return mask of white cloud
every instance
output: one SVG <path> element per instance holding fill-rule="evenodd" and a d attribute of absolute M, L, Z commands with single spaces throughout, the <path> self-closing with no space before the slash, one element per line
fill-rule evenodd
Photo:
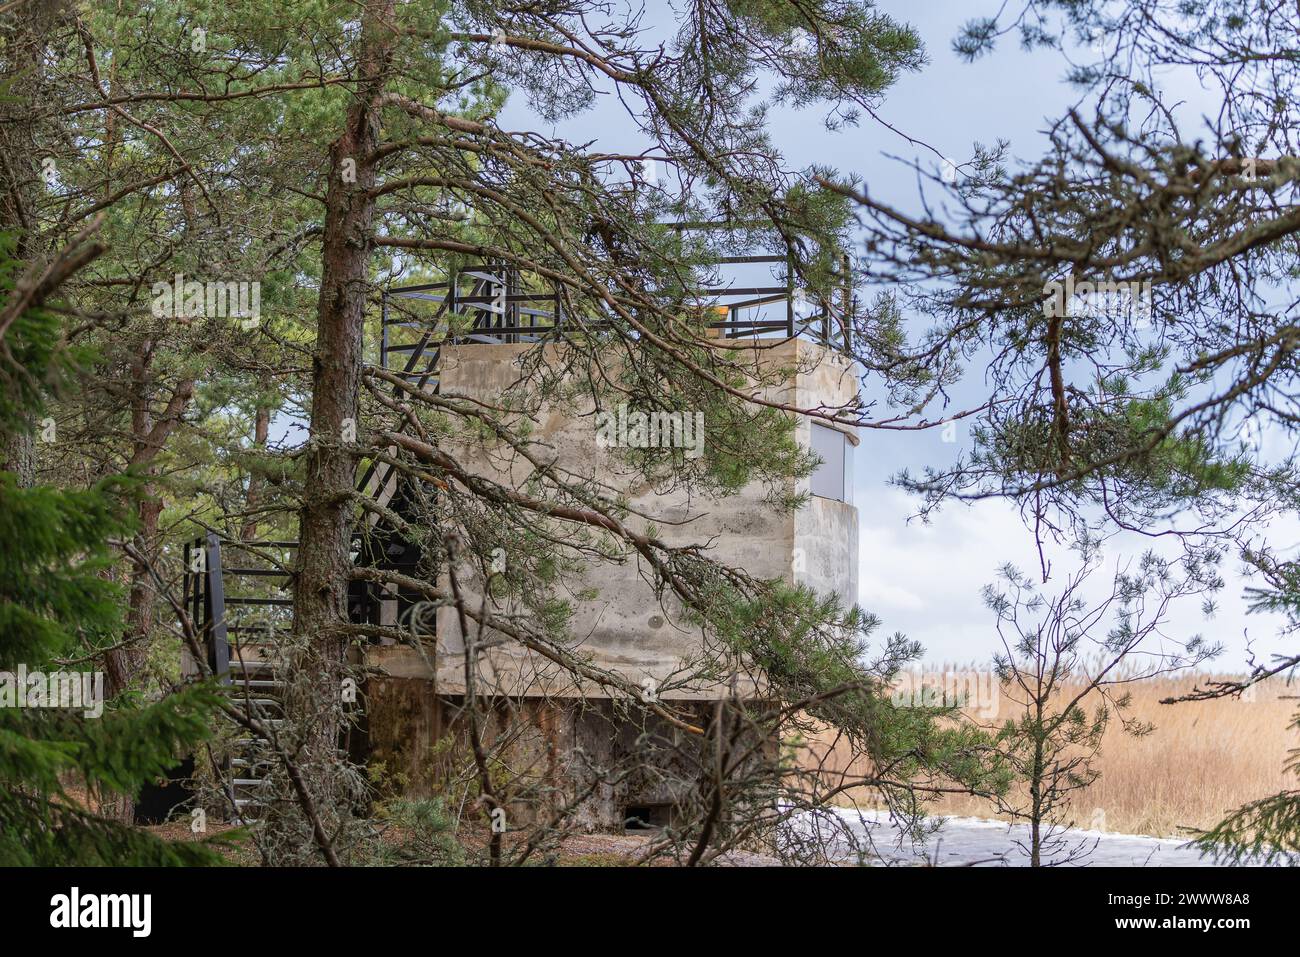
<path fill-rule="evenodd" d="M 991 612 L 984 606 L 980 592 L 985 584 L 996 582 L 999 568 L 1009 561 L 1039 581 L 1042 572 L 1032 535 L 1011 503 L 994 499 L 967 506 L 952 503 L 936 514 L 928 525 L 908 518 L 916 512 L 916 500 L 894 487 L 858 496 L 860 528 L 859 603 L 882 618 L 884 633 L 900 631 L 923 644 L 927 661 L 958 663 L 986 662 L 1000 648 Z M 1216 666 L 1228 670 L 1240 669 L 1246 661 L 1247 635 L 1254 640 L 1257 659 L 1296 645 L 1278 637 L 1279 616 L 1249 614 L 1242 593 L 1248 582 L 1242 574 L 1236 557 L 1225 560 L 1221 570 L 1227 586 L 1214 598 L 1220 608 L 1211 620 L 1202 615 L 1199 601 L 1192 598 L 1173 610 L 1165 633 L 1181 639 L 1199 634 L 1226 647 Z M 1174 540 L 1122 534 L 1107 544 L 1105 566 L 1094 575 L 1089 590 L 1096 596 L 1108 588 L 1114 567 L 1151 549 L 1170 556 L 1177 554 Z M 1051 547 L 1045 551 L 1052 579 L 1040 588 L 1049 595 L 1077 565 L 1077 556 L 1065 549 Z M 1281 543 L 1300 540 L 1296 522 L 1273 528 L 1271 538 Z"/>

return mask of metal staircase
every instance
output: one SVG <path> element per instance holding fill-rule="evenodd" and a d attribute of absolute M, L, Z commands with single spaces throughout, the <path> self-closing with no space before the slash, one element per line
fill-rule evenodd
<path fill-rule="evenodd" d="M 203 638 L 210 671 L 217 676 L 239 711 L 270 733 L 283 724 L 283 677 L 278 673 L 273 635 L 288 625 L 293 606 L 290 595 L 293 542 L 269 541 L 252 543 L 223 538 L 212 532 L 186 545 L 183 595 L 189 615 Z M 235 740 L 235 752 L 220 770 L 226 781 L 226 793 L 235 819 L 245 819 L 260 804 L 267 781 L 264 773 L 272 758 L 270 739 L 242 728 Z M 240 555 L 240 565 L 225 565 L 224 556 L 229 553 Z"/>
<path fill-rule="evenodd" d="M 283 665 L 275 639 L 292 625 L 292 572 L 297 541 L 240 541 L 211 533 L 185 545 L 183 597 L 186 610 L 202 637 L 210 670 L 226 688 L 235 707 L 271 735 L 285 723 Z M 380 365 L 427 391 L 438 391 L 437 369 L 442 345 L 449 341 L 534 341 L 540 326 L 553 313 L 522 304 L 535 298 L 519 291 L 518 275 L 487 266 L 463 271 L 449 281 L 391 290 L 383 295 Z M 265 735 L 242 729 L 234 740 L 235 750 L 221 771 L 233 820 L 254 820 L 267 799 L 268 771 L 275 758 L 274 742 Z M 411 572 L 416 559 L 414 547 L 371 514 L 353 539 L 357 562 Z M 349 619 L 380 624 L 383 603 L 390 603 L 394 618 L 420 598 L 400 592 L 383 593 L 374 583 L 358 582 L 349 590 Z M 356 486 L 380 504 L 402 513 L 402 481 L 394 465 L 373 460 L 361 473 Z M 431 316 L 415 318 L 390 309 L 390 298 L 413 299 L 433 305 Z M 449 317 L 458 314 L 471 318 L 469 333 L 451 339 Z M 529 321 L 528 331 L 508 327 Z M 193 676 L 200 671 L 191 662 L 186 671 Z M 225 564 L 233 552 L 236 564 Z"/>

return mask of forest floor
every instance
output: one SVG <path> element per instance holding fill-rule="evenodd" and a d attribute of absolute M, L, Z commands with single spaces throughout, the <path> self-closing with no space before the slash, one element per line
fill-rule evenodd
<path fill-rule="evenodd" d="M 655 831 L 618 834 L 575 834 L 565 837 L 557 848 L 535 859 L 535 863 L 557 866 L 635 866 L 654 839 Z M 200 835 L 191 833 L 187 820 L 147 827 L 150 832 L 168 840 L 196 840 L 202 837 L 218 837 L 233 830 L 233 826 L 221 823 L 211 825 L 207 833 Z M 777 866 L 781 863 L 775 858 L 746 851 L 729 851 L 717 863 L 722 866 Z M 221 848 L 222 855 L 231 865 L 256 866 L 259 862 L 255 851 L 248 840 Z M 470 853 L 482 852 L 486 844 L 486 835 L 469 828 L 461 834 L 462 842 Z M 384 840 L 400 844 L 403 835 L 391 831 Z M 649 866 L 672 866 L 672 860 L 653 861 Z"/>
<path fill-rule="evenodd" d="M 843 841 L 837 852 L 845 866 L 860 863 L 878 866 L 1027 866 L 1028 826 L 987 819 L 960 817 L 934 819 L 939 828 L 920 845 L 913 845 L 883 812 L 842 810 L 838 812 L 854 833 L 856 848 Z M 1186 840 L 1072 829 L 1063 833 L 1045 854 L 1045 863 L 1070 866 L 1167 867 L 1211 867 L 1215 862 L 1186 845 Z M 534 860 L 537 865 L 592 867 L 635 866 L 654 839 L 654 832 L 627 834 L 576 834 L 566 837 L 559 847 Z M 717 863 L 722 866 L 750 867 L 781 866 L 778 858 L 746 851 L 730 851 Z M 251 847 L 245 842 L 222 852 L 231 864 L 256 866 L 259 860 Z M 149 831 L 172 840 L 195 839 L 185 822 L 150 827 Z M 484 836 L 468 833 L 461 836 L 471 854 L 483 851 Z M 217 836 L 230 830 L 229 825 L 217 824 L 205 836 Z M 672 866 L 672 860 L 655 860 L 650 866 Z M 870 853 L 859 856 L 860 847 L 870 847 Z M 400 842 L 401 836 L 393 833 L 388 839 Z"/>

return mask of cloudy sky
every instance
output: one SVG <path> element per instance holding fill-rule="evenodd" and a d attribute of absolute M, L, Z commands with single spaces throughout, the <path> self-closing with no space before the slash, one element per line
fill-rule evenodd
<path fill-rule="evenodd" d="M 867 433 L 856 454 L 855 471 L 861 547 L 860 604 L 882 617 L 886 631 L 901 631 L 925 644 L 928 661 L 964 663 L 986 662 L 998 644 L 979 594 L 982 586 L 996 579 L 998 566 L 1010 561 L 1031 572 L 1039 564 L 1033 541 L 1011 506 L 1000 502 L 948 507 L 927 525 L 913 518 L 917 504 L 887 480 L 901 468 L 951 461 L 963 444 L 961 431 L 950 445 L 935 433 Z M 887 95 L 879 112 L 883 120 L 959 162 L 971 156 L 972 144 L 1009 140 L 1013 157 L 1031 158 L 1040 154 L 1044 140 L 1040 131 L 1078 97 L 1062 80 L 1066 65 L 1056 53 L 1020 51 L 1014 38 L 1006 38 L 996 54 L 969 65 L 951 53 L 951 41 L 965 19 L 997 11 L 996 0 L 928 0 L 924 3 L 878 0 L 879 9 L 916 27 L 926 46 L 931 63 L 921 71 L 904 77 Z M 902 161 L 935 159 L 867 118 L 859 128 L 826 132 L 820 114 L 783 111 L 772 115 L 773 137 L 793 167 L 818 163 L 861 174 L 870 193 L 906 208 L 916 203 L 916 177 Z M 1246 613 L 1238 564 L 1234 558 L 1224 568 L 1228 582 L 1213 618 L 1205 619 L 1195 601 L 1176 612 L 1166 630 L 1171 635 L 1201 634 L 1227 647 L 1218 668 L 1236 669 L 1246 662 L 1248 643 L 1258 657 L 1288 646 L 1277 638 L 1277 620 Z M 595 140 L 600 150 L 639 151 L 648 147 L 611 96 L 587 113 L 558 127 L 548 127 L 528 115 L 524 103 L 511 103 L 502 123 L 557 133 L 577 142 Z M 1134 537 L 1113 540 L 1106 554 L 1109 570 L 1134 558 L 1151 543 Z M 668 0 L 646 0 L 647 23 L 674 23 Z M 1300 525 L 1290 520 L 1272 528 L 1270 538 L 1278 545 L 1296 541 Z M 1177 92 L 1195 109 L 1210 99 L 1185 79 Z M 1070 553 L 1051 554 L 1054 580 L 1074 567 Z M 1093 576 L 1099 586 L 1110 571 Z"/>

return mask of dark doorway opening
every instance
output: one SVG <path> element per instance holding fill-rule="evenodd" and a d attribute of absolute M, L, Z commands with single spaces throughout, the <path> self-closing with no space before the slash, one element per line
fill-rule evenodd
<path fill-rule="evenodd" d="M 623 816 L 625 830 L 653 830 L 665 827 L 670 823 L 671 810 L 670 805 L 663 804 L 655 805 L 629 805 L 625 808 Z"/>

